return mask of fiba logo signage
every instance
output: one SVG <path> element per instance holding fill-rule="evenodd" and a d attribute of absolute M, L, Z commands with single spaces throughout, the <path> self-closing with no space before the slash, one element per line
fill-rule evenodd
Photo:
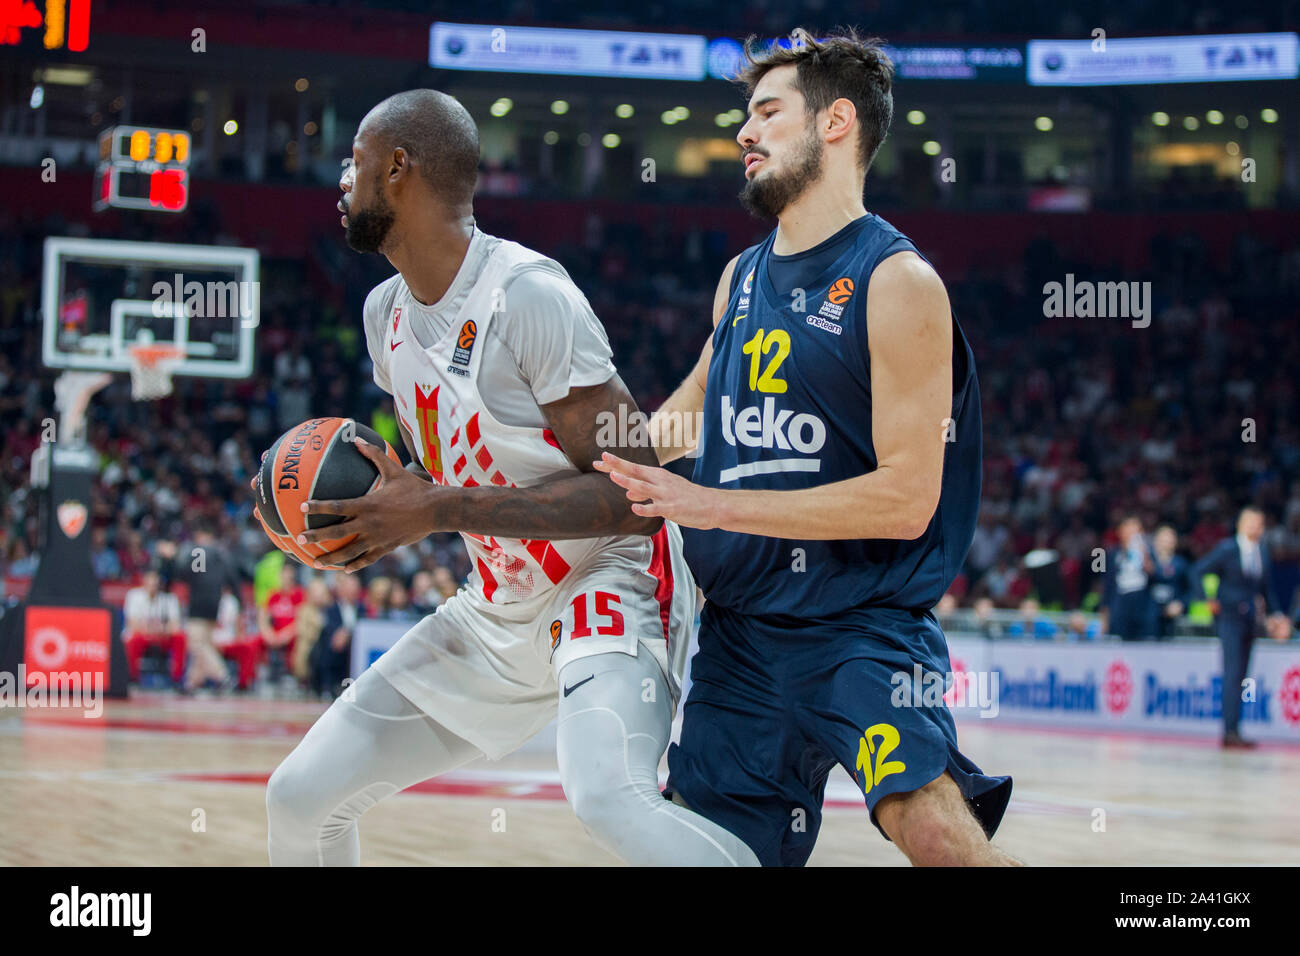
<path fill-rule="evenodd" d="M 1123 660 L 1116 660 L 1107 667 L 1103 685 L 1105 704 L 1108 711 L 1116 715 L 1122 714 L 1127 710 L 1132 699 L 1134 687 L 1131 670 Z"/>

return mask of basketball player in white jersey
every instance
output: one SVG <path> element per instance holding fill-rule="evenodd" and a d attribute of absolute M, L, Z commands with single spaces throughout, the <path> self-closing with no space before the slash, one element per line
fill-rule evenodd
<path fill-rule="evenodd" d="M 347 241 L 357 251 L 382 253 L 399 272 L 369 293 L 363 317 L 376 383 L 390 393 L 415 470 L 403 470 L 364 442 L 357 445 L 380 469 L 382 484 L 359 500 L 308 502 L 307 512 L 343 515 L 344 523 L 299 538 L 308 543 L 356 533 L 355 540 L 318 561 L 353 572 L 436 531 L 461 531 L 475 569 L 469 584 L 398 640 L 316 723 L 268 783 L 269 849 L 272 864 L 358 864 L 357 817 L 380 799 L 484 755 L 495 760 L 517 748 L 558 715 L 558 758 L 563 789 L 588 832 L 606 849 L 636 864 L 756 865 L 752 851 L 728 832 L 661 797 L 656 771 L 667 742 L 694 611 L 695 585 L 682 558 L 677 526 L 635 516 L 622 492 L 592 468 L 602 450 L 596 439 L 603 413 L 623 421 L 636 406 L 615 370 L 606 336 L 585 298 L 559 264 L 515 243 L 484 234 L 473 223 L 472 200 L 479 155 L 477 129 L 464 107 L 446 94 L 420 89 L 390 97 L 366 115 L 353 142 L 353 157 L 340 183 Z M 623 443 L 617 454 L 654 465 L 654 450 Z"/>

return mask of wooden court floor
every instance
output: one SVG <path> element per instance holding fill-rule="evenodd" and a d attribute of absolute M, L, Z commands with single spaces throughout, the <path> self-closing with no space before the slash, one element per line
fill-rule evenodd
<path fill-rule="evenodd" d="M 72 710 L 0 709 L 0 865 L 264 865 L 266 861 L 265 780 L 323 709 L 323 704 L 249 699 L 178 699 L 162 694 L 106 702 L 102 718 L 88 721 Z M 1013 800 L 996 842 L 1031 865 L 1300 864 L 1300 749 L 1274 744 L 1252 752 L 1224 752 L 1209 742 L 997 727 L 975 721 L 960 725 L 962 748 L 987 771 L 1015 776 Z M 360 821 L 364 865 L 614 865 L 617 861 L 591 842 L 562 799 L 553 751 L 534 747 L 495 763 L 479 762 L 384 801 Z M 837 770 L 828 786 L 824 825 L 811 865 L 905 865 L 905 859 L 871 827 L 851 778 Z"/>

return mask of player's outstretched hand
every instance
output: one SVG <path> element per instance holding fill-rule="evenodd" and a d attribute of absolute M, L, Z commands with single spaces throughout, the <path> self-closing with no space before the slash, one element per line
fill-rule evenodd
<path fill-rule="evenodd" d="M 635 514 L 647 517 L 662 517 L 683 526 L 706 530 L 718 527 L 720 491 L 698 485 L 663 468 L 646 466 L 627 461 L 609 453 L 602 453 L 601 460 L 592 463 L 594 468 L 606 474 L 616 484 L 625 489 Z"/>
<path fill-rule="evenodd" d="M 344 521 L 326 527 L 307 530 L 296 538 L 300 545 L 340 539 L 354 533 L 357 537 L 344 546 L 322 556 L 314 563 L 317 569 L 342 567 L 348 573 L 359 571 L 397 548 L 419 541 L 429 534 L 428 517 L 430 483 L 409 472 L 386 455 L 382 449 L 356 438 L 355 443 L 359 451 L 378 468 L 381 484 L 362 497 L 343 500 L 308 500 L 301 508 L 306 514 L 343 515 Z"/>

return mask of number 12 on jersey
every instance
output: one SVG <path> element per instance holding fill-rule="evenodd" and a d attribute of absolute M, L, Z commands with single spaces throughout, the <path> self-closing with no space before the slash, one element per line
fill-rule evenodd
<path fill-rule="evenodd" d="M 742 346 L 742 353 L 750 355 L 749 380 L 749 389 L 763 393 L 781 394 L 787 392 L 787 381 L 776 377 L 775 372 L 792 350 L 789 333 L 782 329 L 776 329 L 766 332 L 761 328 Z M 761 357 L 767 354 L 774 346 L 777 351 L 760 375 Z"/>

